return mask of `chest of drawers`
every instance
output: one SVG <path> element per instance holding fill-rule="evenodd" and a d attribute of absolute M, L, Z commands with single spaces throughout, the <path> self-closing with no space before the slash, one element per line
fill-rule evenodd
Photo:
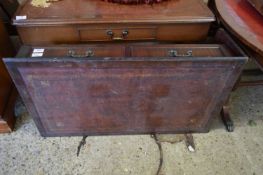
<path fill-rule="evenodd" d="M 241 72 L 243 66 L 247 59 L 240 50 L 224 31 L 220 30 L 212 43 L 200 44 L 169 44 L 147 43 L 131 43 L 72 45 L 24 46 L 21 50 L 17 58 L 4 59 L 5 63 L 30 113 L 33 117 L 41 134 L 45 136 L 61 136 L 119 134 L 168 133 L 208 132 L 209 128 L 209 122 L 212 117 L 219 114 Z"/>
<path fill-rule="evenodd" d="M 213 15 L 202 0 L 188 0 L 180 1 L 174 0 L 151 5 L 126 5 L 110 3 L 98 0 L 73 0 L 63 0 L 45 5 L 49 7 L 37 6 L 34 0 L 30 0 L 21 6 L 15 15 L 13 22 L 17 27 L 20 36 L 24 44 L 62 44 L 69 43 L 74 44 L 78 43 L 99 42 L 134 41 L 159 41 L 182 42 L 189 42 L 198 41 L 206 38 L 211 23 L 215 20 Z"/>
<path fill-rule="evenodd" d="M 37 4 L 35 0 L 29 0 L 17 11 L 13 21 L 24 44 L 16 58 L 6 58 L 4 61 L 13 80 L 40 132 L 44 136 L 106 135 L 111 134 L 171 133 L 208 132 L 211 118 L 219 114 L 241 72 L 243 66 L 247 59 L 243 53 L 223 30 L 219 30 L 212 40 L 207 37 L 210 25 L 215 20 L 214 16 L 201 0 L 187 0 L 181 1 L 173 0 L 151 5 L 121 5 L 98 0 L 63 0 L 48 4 Z"/>

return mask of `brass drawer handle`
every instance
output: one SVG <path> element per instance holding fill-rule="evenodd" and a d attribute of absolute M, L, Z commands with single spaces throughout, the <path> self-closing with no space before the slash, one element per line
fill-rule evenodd
<path fill-rule="evenodd" d="M 88 50 L 84 53 L 86 54 L 81 55 L 83 54 L 78 54 L 74 51 L 73 50 L 69 50 L 68 55 L 69 57 L 76 58 L 85 58 L 94 56 L 94 52 L 92 50 Z"/>
<path fill-rule="evenodd" d="M 170 50 L 169 52 L 168 50 L 168 55 L 171 57 L 192 57 L 193 55 L 193 51 L 191 50 L 189 50 L 185 53 L 187 54 L 178 54 L 178 51 L 174 50 Z"/>
<path fill-rule="evenodd" d="M 115 37 L 115 33 L 111 30 L 109 30 L 108 29 L 107 34 L 110 38 L 110 39 L 115 40 L 122 40 L 126 39 L 127 35 L 128 37 L 129 31 L 127 30 L 123 30 L 121 36 L 122 37 Z"/>

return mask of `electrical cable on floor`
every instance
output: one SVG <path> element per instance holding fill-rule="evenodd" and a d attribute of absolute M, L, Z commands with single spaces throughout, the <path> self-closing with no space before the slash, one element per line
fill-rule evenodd
<path fill-rule="evenodd" d="M 160 156 L 158 169 L 156 175 L 162 175 L 160 173 L 162 169 L 163 163 L 163 151 L 161 141 L 160 143 L 156 135 L 157 134 L 153 134 L 152 137 L 155 141 L 155 142 L 157 145 L 159 150 Z"/>
<path fill-rule="evenodd" d="M 77 149 L 77 158 L 79 156 L 81 148 L 86 144 L 86 138 L 89 136 L 83 136 L 82 140 L 81 140 Z"/>

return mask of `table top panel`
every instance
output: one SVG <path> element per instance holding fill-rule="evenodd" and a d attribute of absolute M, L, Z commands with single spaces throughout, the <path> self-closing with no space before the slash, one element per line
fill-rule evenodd
<path fill-rule="evenodd" d="M 247 0 L 216 0 L 216 7 L 220 16 L 222 21 L 231 32 L 246 45 L 251 49 L 261 55 L 263 60 L 263 16 L 260 15 Z"/>

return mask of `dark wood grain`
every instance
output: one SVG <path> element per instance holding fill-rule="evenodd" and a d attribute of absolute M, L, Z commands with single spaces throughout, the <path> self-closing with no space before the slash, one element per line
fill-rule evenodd
<path fill-rule="evenodd" d="M 182 1 L 174 0 L 152 5 L 145 5 L 133 6 L 110 3 L 97 0 L 74 0 L 73 4 L 71 0 L 65 0 L 53 3 L 48 7 L 44 8 L 40 7 L 35 7 L 31 5 L 31 0 L 29 0 L 17 11 L 13 22 L 16 26 L 24 44 L 62 44 L 105 41 L 111 42 L 122 41 L 137 41 L 141 40 L 152 41 L 156 40 L 165 41 L 190 42 L 205 39 L 207 35 L 211 22 L 215 20 L 213 15 L 202 0 L 186 0 Z M 26 16 L 26 20 L 17 20 L 16 16 Z M 128 31 L 127 35 L 123 36 L 124 31 Z M 107 33 L 110 31 L 112 32 L 112 37 Z"/>
<path fill-rule="evenodd" d="M 40 47 L 24 47 L 20 52 L 19 58 L 4 59 L 7 67 L 30 113 L 33 117 L 41 134 L 45 136 L 101 135 L 118 134 L 163 133 L 174 133 L 207 132 L 209 128 L 209 122 L 212 117 L 218 115 L 229 95 L 247 59 L 222 31 L 218 35 L 218 43 L 209 45 L 166 45 L 150 44 L 136 45 L 132 44 L 100 46 L 92 45 L 43 47 L 45 50 L 44 57 L 38 58 L 30 58 L 32 50 Z M 80 58 L 72 58 L 68 56 L 68 51 L 73 49 L 78 55 L 85 54 L 86 50 L 95 49 L 94 57 Z M 168 52 L 172 49 L 182 55 L 191 49 L 193 57 L 168 57 Z M 106 58 L 103 51 L 98 51 L 110 47 L 113 51 Z"/>
<path fill-rule="evenodd" d="M 0 20 L 0 70 L 0 133 L 9 132 L 13 129 L 14 123 L 13 109 L 11 108 L 14 103 L 13 96 L 11 99 L 12 93 L 12 91 L 13 87 L 11 79 L 2 61 L 3 56 L 4 57 L 10 57 L 14 56 L 14 50 L 12 46 L 8 35 L 3 23 L 1 19 Z"/>

